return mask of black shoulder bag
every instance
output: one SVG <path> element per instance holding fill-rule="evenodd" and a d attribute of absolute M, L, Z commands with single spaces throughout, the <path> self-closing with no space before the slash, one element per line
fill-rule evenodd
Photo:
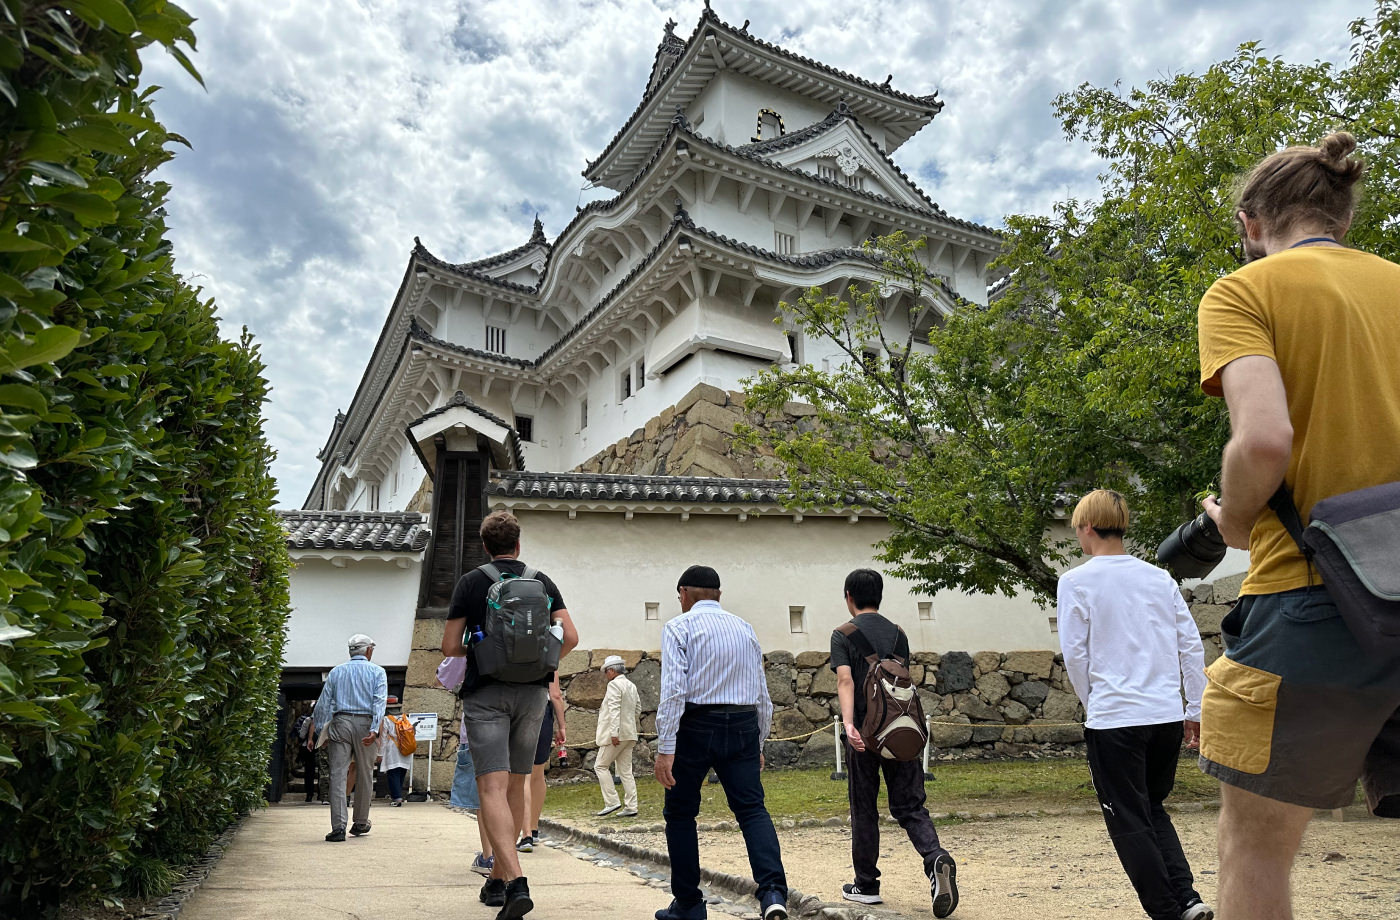
<path fill-rule="evenodd" d="M 1393 482 L 1327 497 L 1313 505 L 1308 526 L 1304 527 L 1288 486 L 1282 484 L 1268 502 L 1306 558 L 1321 573 L 1325 587 L 1360 646 L 1375 658 L 1400 658 L 1400 482 Z"/>

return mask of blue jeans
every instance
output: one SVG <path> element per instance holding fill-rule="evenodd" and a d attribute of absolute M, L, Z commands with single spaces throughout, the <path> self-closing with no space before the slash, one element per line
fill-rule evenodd
<path fill-rule="evenodd" d="M 476 783 L 474 766 L 470 750 L 466 744 L 460 744 L 458 750 L 458 756 L 450 798 L 450 805 L 476 810 L 481 807 Z"/>
<path fill-rule="evenodd" d="M 396 801 L 402 800 L 403 796 L 403 785 L 404 779 L 407 773 L 407 768 L 399 767 L 386 771 L 386 778 L 391 800 Z"/>
<path fill-rule="evenodd" d="M 677 735 L 673 774 L 676 784 L 665 792 L 664 816 L 671 871 L 671 892 L 682 910 L 702 903 L 696 817 L 700 808 L 702 784 L 712 767 L 717 773 L 729 804 L 743 835 L 760 903 L 766 898 L 786 901 L 787 887 L 777 835 L 765 804 L 760 775 L 760 739 L 756 712 L 688 712 L 682 716 Z"/>

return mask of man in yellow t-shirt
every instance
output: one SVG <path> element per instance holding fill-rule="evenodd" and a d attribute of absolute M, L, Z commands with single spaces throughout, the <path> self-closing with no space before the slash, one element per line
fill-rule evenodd
<path fill-rule="evenodd" d="M 1223 455 L 1221 498 L 1205 502 L 1228 545 L 1250 550 L 1250 567 L 1239 602 L 1221 625 L 1227 653 L 1210 666 L 1202 704 L 1201 767 L 1223 782 L 1219 835 L 1221 916 L 1234 920 L 1291 916 L 1288 876 L 1304 829 L 1313 811 L 1350 805 L 1360 778 L 1372 809 L 1380 816 L 1400 817 L 1400 661 L 1369 658 L 1340 619 L 1336 606 L 1267 502 L 1281 483 L 1287 483 L 1304 521 L 1318 499 L 1400 479 L 1400 265 L 1342 246 L 1353 212 L 1354 186 L 1363 171 L 1351 135 L 1339 132 L 1315 147 L 1288 147 L 1254 168 L 1240 192 L 1237 215 L 1249 264 L 1212 285 L 1199 306 L 1199 339 L 1203 391 L 1227 399 L 1232 435 Z"/>

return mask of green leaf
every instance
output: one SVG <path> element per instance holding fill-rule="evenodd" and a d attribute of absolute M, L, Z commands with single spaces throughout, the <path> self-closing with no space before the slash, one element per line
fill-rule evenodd
<path fill-rule="evenodd" d="M 80 342 L 81 334 L 79 330 L 63 326 L 51 326 L 36 333 L 27 340 L 15 340 L 0 348 L 0 373 L 8 373 L 21 368 L 57 361 L 69 354 Z"/>
<path fill-rule="evenodd" d="M 25 409 L 37 415 L 42 415 L 48 411 L 48 403 L 43 394 L 36 386 L 21 384 L 0 384 L 0 405 L 15 406 Z"/>
<path fill-rule="evenodd" d="M 69 0 L 68 6 L 80 15 L 89 14 L 83 18 L 96 19 L 120 34 L 129 35 L 137 29 L 136 19 L 120 0 Z"/>
<path fill-rule="evenodd" d="M 55 163 L 35 160 L 26 164 L 28 168 L 48 178 L 61 183 L 86 188 L 87 182 L 83 177 L 69 167 Z"/>
<path fill-rule="evenodd" d="M 34 631 L 15 625 L 0 625 L 0 642 L 8 644 L 18 639 L 25 638 L 35 635 Z"/>
<path fill-rule="evenodd" d="M 18 96 L 13 86 L 6 75 L 0 70 L 0 95 L 3 95 L 13 108 L 18 106 Z"/>
<path fill-rule="evenodd" d="M 130 152 L 132 148 L 130 140 L 124 133 L 111 125 L 98 122 L 90 121 L 85 123 L 67 128 L 63 133 L 70 139 L 88 148 L 111 154 L 122 155 Z"/>
<path fill-rule="evenodd" d="M 117 213 L 116 208 L 112 202 L 102 196 L 88 192 L 70 191 L 54 197 L 48 201 L 50 205 L 69 211 L 87 225 L 110 223 L 116 219 Z"/>
<path fill-rule="evenodd" d="M 0 252 L 29 252 L 50 250 L 53 248 L 42 241 L 35 238 L 6 233 L 0 233 Z"/>

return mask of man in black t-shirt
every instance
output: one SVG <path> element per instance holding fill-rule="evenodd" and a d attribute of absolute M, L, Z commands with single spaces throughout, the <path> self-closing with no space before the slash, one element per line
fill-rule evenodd
<path fill-rule="evenodd" d="M 855 881 L 842 887 L 844 899 L 867 904 L 881 904 L 878 861 L 879 849 L 879 817 L 876 805 L 881 774 L 885 778 L 890 812 L 906 833 L 924 862 L 924 870 L 929 879 L 934 917 L 948 917 L 958 904 L 955 861 L 942 846 L 925 805 L 924 777 L 921 762 L 890 760 L 867 748 L 859 729 L 865 717 L 865 702 L 861 694 L 868 669 L 867 655 L 898 658 L 907 665 L 909 658 L 908 638 L 899 627 L 878 612 L 883 592 L 883 578 L 872 569 L 857 569 L 847 576 L 844 587 L 846 606 L 858 631 L 849 638 L 838 630 L 832 633 L 830 644 L 830 665 L 837 675 L 837 688 L 845 734 L 853 861 Z"/>
<path fill-rule="evenodd" d="M 475 647 L 467 638 L 481 629 L 486 617 L 490 577 L 478 568 L 465 573 L 454 588 L 441 649 L 447 657 L 467 656 L 467 671 L 462 688 L 463 722 L 475 768 L 481 806 L 478 817 L 495 852 L 494 867 L 479 896 L 489 906 L 501 906 L 496 920 L 516 920 L 533 908 L 526 878 L 521 875 L 513 830 L 525 822 L 524 783 L 532 772 L 535 750 L 553 673 L 532 683 L 511 683 L 483 676 L 477 673 Z M 514 515 L 500 510 L 486 517 L 481 526 L 481 538 L 494 566 L 503 574 L 520 577 L 527 568 L 520 560 L 520 526 Z M 551 599 L 551 618 L 563 631 L 562 656 L 578 644 L 578 635 L 558 588 L 546 574 L 535 573 Z"/>

